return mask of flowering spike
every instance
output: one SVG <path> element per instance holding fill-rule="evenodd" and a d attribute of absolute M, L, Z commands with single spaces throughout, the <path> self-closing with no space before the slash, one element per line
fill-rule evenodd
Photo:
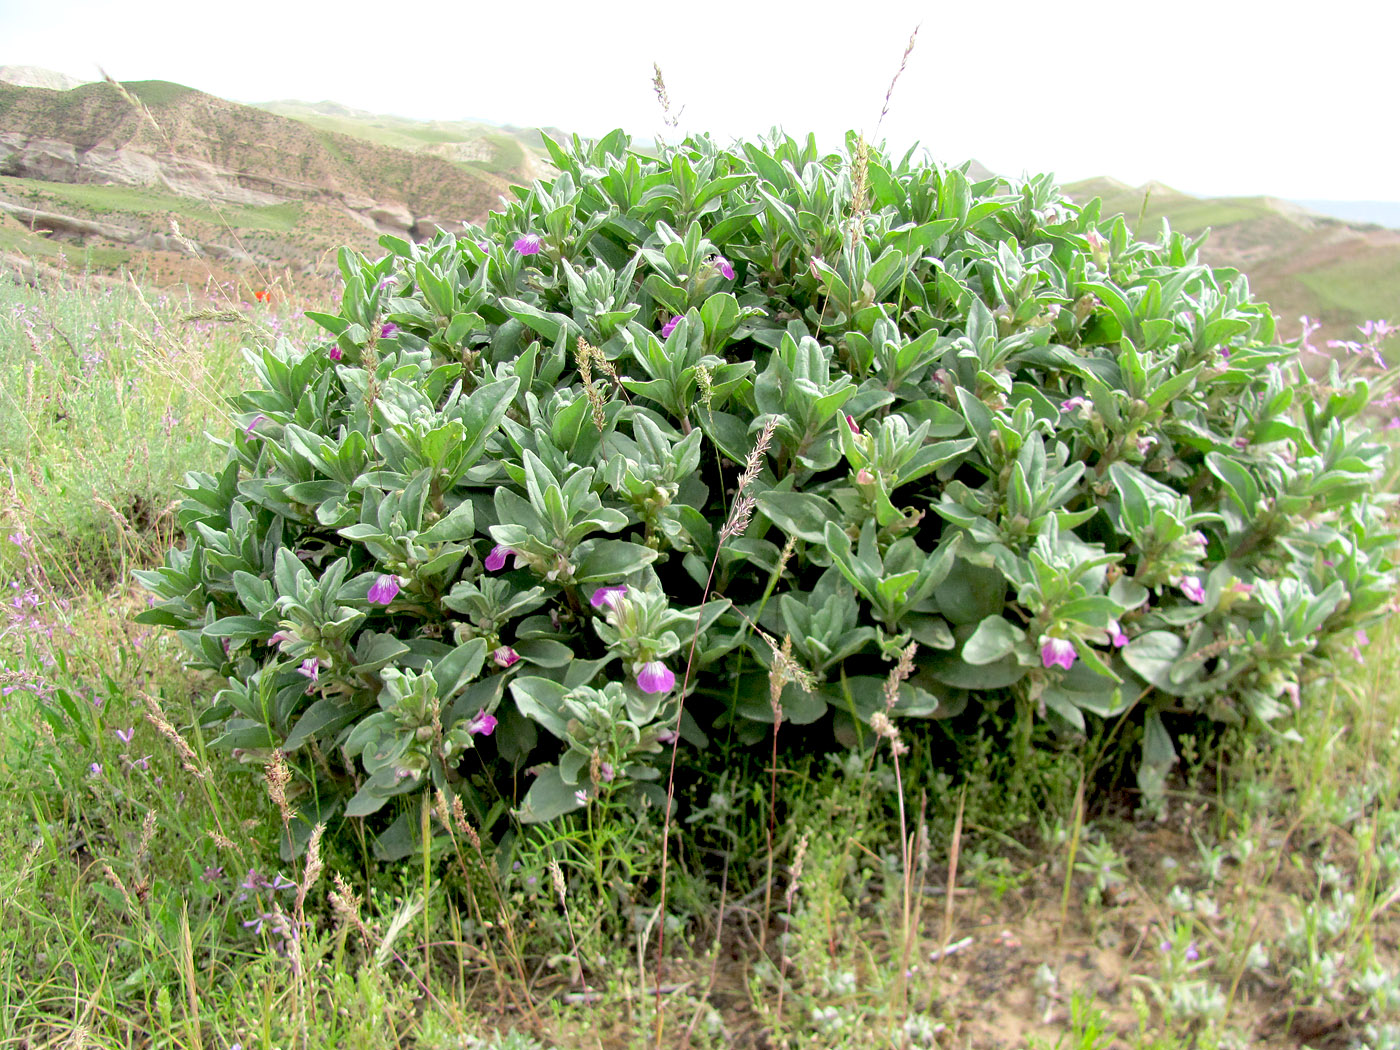
<path fill-rule="evenodd" d="M 369 601 L 374 604 L 387 605 L 393 600 L 400 590 L 400 586 L 396 575 L 384 574 L 378 577 L 375 582 L 369 589 L 367 596 Z"/>
<path fill-rule="evenodd" d="M 669 692 L 675 686 L 675 674 L 660 661 L 651 661 L 643 665 L 637 676 L 638 687 L 644 692 L 652 694 Z"/>
<path fill-rule="evenodd" d="M 504 568 L 507 557 L 514 553 L 511 548 L 497 544 L 491 551 L 485 559 L 484 566 L 487 571 L 494 572 Z"/>
<path fill-rule="evenodd" d="M 1059 666 L 1066 670 L 1071 669 L 1077 657 L 1077 652 L 1072 642 L 1066 639 L 1049 637 L 1044 640 L 1041 650 L 1042 665 L 1047 668 L 1054 666 Z"/>
<path fill-rule="evenodd" d="M 541 249 L 541 238 L 535 234 L 525 234 L 516 240 L 513 246 L 516 252 L 524 256 L 531 256 L 539 253 Z"/>

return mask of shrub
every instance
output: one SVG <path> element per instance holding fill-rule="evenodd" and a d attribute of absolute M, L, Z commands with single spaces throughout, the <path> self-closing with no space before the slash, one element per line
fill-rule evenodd
<path fill-rule="evenodd" d="M 648 159 L 616 131 L 596 143 L 547 144 L 559 171 L 465 234 L 420 245 L 385 236 L 380 261 L 340 254 L 345 286 L 338 314 L 313 315 L 334 339 L 310 350 L 283 343 L 248 354 L 262 385 L 235 398 L 238 424 L 223 473 L 190 475 L 180 519 L 188 542 L 142 580 L 161 599 L 142 619 L 180 629 L 198 666 L 228 680 L 204 715 L 246 759 L 280 747 L 297 761 L 307 815 L 366 815 L 429 786 L 458 794 L 474 820 L 549 820 L 598 798 L 663 801 L 660 757 L 673 738 L 699 749 L 716 730 L 755 742 L 780 718 L 858 746 L 877 711 L 910 720 L 1012 704 L 1017 747 L 1041 719 L 1069 736 L 1132 712 L 1144 784 L 1158 785 L 1175 757 L 1166 713 L 1270 724 L 1300 702 L 1299 685 L 1381 613 L 1393 590 L 1392 536 L 1372 495 L 1384 450 L 1348 425 L 1368 406 L 1372 383 L 1338 370 L 1311 382 L 1240 274 L 1202 265 L 1196 242 L 1168 229 L 1151 245 L 1061 197 L 1047 176 L 1016 184 L 880 154 L 852 137 L 844 155 L 778 135 L 725 149 L 698 137 Z M 386 854 L 411 848 L 409 806 L 380 842 Z M 888 665 L 913 647 L 914 672 L 900 685 Z"/>

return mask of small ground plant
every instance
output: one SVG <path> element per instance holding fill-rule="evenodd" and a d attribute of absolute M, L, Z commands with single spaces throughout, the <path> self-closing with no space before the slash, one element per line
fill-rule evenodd
<path fill-rule="evenodd" d="M 227 680 L 203 718 L 244 761 L 288 756 L 300 843 L 330 815 L 373 816 L 381 856 L 412 852 L 427 825 L 409 799 L 424 791 L 460 800 L 474 826 L 549 820 L 606 801 L 636 808 L 667 803 L 668 748 L 703 749 L 716 734 L 753 744 L 784 723 L 850 747 L 898 734 L 897 721 L 1000 712 L 1013 753 L 1026 759 L 1038 723 L 1069 739 L 1106 725 L 1113 747 L 1140 741 L 1139 783 L 1160 795 L 1179 721 L 1270 725 L 1302 703 L 1305 683 L 1358 643 L 1392 598 L 1394 536 L 1373 493 L 1384 450 L 1350 424 L 1366 409 L 1376 383 L 1337 365 L 1312 385 L 1239 274 L 1202 265 L 1196 243 L 1167 229 L 1150 245 L 1062 198 L 1048 177 L 1013 184 L 882 153 L 852 136 L 842 154 L 779 135 L 726 148 L 699 137 L 645 158 L 618 131 L 595 143 L 548 144 L 557 170 L 477 228 L 421 246 L 387 236 L 382 260 L 340 255 L 345 288 L 338 313 L 312 315 L 331 337 L 316 347 L 282 341 L 248 355 L 260 383 L 234 398 L 239 420 L 222 471 L 190 475 L 179 520 L 187 541 L 142 580 L 160 600 L 142 621 L 179 629 L 198 667 Z"/>

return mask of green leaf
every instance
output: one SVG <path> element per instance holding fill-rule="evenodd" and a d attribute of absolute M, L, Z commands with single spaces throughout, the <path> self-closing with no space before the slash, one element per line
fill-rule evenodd
<path fill-rule="evenodd" d="M 543 823 L 583 807 L 576 794 L 578 787 L 565 782 L 558 766 L 547 766 L 538 772 L 521 806 L 516 812 L 516 816 L 524 823 Z"/>
<path fill-rule="evenodd" d="M 989 664 L 1006 656 L 1025 641 L 1025 632 L 998 615 L 993 615 L 984 618 L 963 646 L 962 658 L 967 664 L 980 665 Z"/>

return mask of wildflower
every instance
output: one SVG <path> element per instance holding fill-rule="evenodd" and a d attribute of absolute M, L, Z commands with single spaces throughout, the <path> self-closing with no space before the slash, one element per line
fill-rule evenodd
<path fill-rule="evenodd" d="M 574 792 L 575 801 L 581 806 L 586 805 L 588 801 L 588 796 L 586 790 L 580 789 Z"/>
<path fill-rule="evenodd" d="M 492 550 L 485 559 L 484 566 L 489 571 L 494 572 L 504 568 L 507 556 L 514 553 L 512 549 L 498 543 Z"/>
<path fill-rule="evenodd" d="M 280 630 L 272 635 L 268 640 L 269 645 L 279 644 L 284 641 L 288 641 L 292 638 L 286 631 Z"/>
<path fill-rule="evenodd" d="M 860 430 L 856 421 L 852 415 L 846 414 L 844 418 L 848 427 L 853 434 L 859 434 Z"/>
<path fill-rule="evenodd" d="M 1310 341 L 1313 334 L 1321 328 L 1321 323 L 1312 320 L 1305 315 L 1300 318 L 1302 329 L 1301 346 L 1304 351 L 1319 356 L 1326 356 L 1324 352 L 1316 348 Z"/>
<path fill-rule="evenodd" d="M 1079 410 L 1088 406 L 1089 402 L 1083 397 L 1079 396 L 1074 396 L 1060 403 L 1061 410 L 1066 412 Z"/>
<path fill-rule="evenodd" d="M 672 729 L 664 729 L 657 733 L 656 738 L 657 742 L 661 744 L 674 744 L 678 739 L 678 733 Z"/>
<path fill-rule="evenodd" d="M 637 685 L 644 692 L 652 694 L 669 692 L 675 685 L 675 674 L 661 662 L 653 660 L 644 664 L 637 675 Z"/>
<path fill-rule="evenodd" d="M 519 655 L 509 646 L 502 645 L 492 652 L 492 658 L 497 665 L 503 668 L 507 668 L 511 666 L 520 659 Z"/>
<path fill-rule="evenodd" d="M 244 428 L 245 437 L 253 437 L 258 424 L 267 420 L 265 415 L 260 413 L 255 416 L 249 424 Z"/>
<path fill-rule="evenodd" d="M 1048 669 L 1053 666 L 1059 666 L 1066 670 L 1071 669 L 1077 657 L 1077 653 L 1072 642 L 1067 639 L 1048 637 L 1043 641 L 1041 652 L 1042 666 Z"/>
<path fill-rule="evenodd" d="M 1289 698 L 1294 709 L 1301 710 L 1300 688 L 1296 681 L 1284 683 L 1282 688 L 1283 694 Z"/>
<path fill-rule="evenodd" d="M 380 339 L 387 339 L 396 335 L 399 329 L 398 325 L 392 322 L 384 322 L 380 328 Z"/>
<path fill-rule="evenodd" d="M 89 772 L 91 776 L 98 777 L 102 775 L 103 768 L 100 763 L 94 762 L 89 765 Z"/>
<path fill-rule="evenodd" d="M 1384 429 L 1391 430 L 1400 429 L 1400 416 L 1394 416 L 1387 422 Z"/>
<path fill-rule="evenodd" d="M 590 600 L 591 604 L 596 610 L 605 607 L 615 610 L 617 602 L 627 589 L 626 584 L 621 584 L 601 587 L 594 590 Z"/>
<path fill-rule="evenodd" d="M 868 485 L 875 483 L 875 476 L 866 468 L 862 468 L 857 472 L 856 479 L 857 484 Z"/>
<path fill-rule="evenodd" d="M 674 315 L 661 327 L 661 334 L 664 339 L 669 337 L 681 321 L 683 319 L 681 315 Z"/>
<path fill-rule="evenodd" d="M 1180 581 L 1179 586 L 1185 596 L 1190 600 L 1198 604 L 1204 604 L 1206 600 L 1206 592 L 1198 576 L 1184 576 Z"/>
<path fill-rule="evenodd" d="M 223 877 L 224 872 L 222 866 L 206 866 L 200 877 L 205 883 L 211 883 Z"/>
<path fill-rule="evenodd" d="M 1196 530 L 1187 536 L 1184 541 L 1186 545 L 1201 548 L 1207 547 L 1207 539 L 1203 532 Z"/>
<path fill-rule="evenodd" d="M 270 303 L 272 298 L 271 293 L 265 290 L 258 290 L 254 292 L 254 299 L 259 302 L 264 303 Z"/>
<path fill-rule="evenodd" d="M 1200 954 L 1195 942 L 1191 942 L 1186 948 L 1184 953 L 1184 957 L 1187 962 L 1194 962 L 1200 959 Z"/>
<path fill-rule="evenodd" d="M 613 782 L 615 775 L 614 767 L 609 763 L 605 761 L 600 764 L 599 771 L 600 778 L 604 782 Z"/>
<path fill-rule="evenodd" d="M 1236 580 L 1231 585 L 1230 590 L 1235 593 L 1247 595 L 1251 594 L 1255 588 L 1253 584 L 1251 584 Z"/>
<path fill-rule="evenodd" d="M 298 673 L 308 678 L 312 685 L 318 684 L 319 678 L 319 663 L 318 658 L 314 657 L 306 658 L 297 670 Z"/>
<path fill-rule="evenodd" d="M 735 277 L 735 272 L 731 263 L 722 256 L 717 256 L 712 260 L 712 264 L 723 277 L 728 280 L 733 280 Z"/>
<path fill-rule="evenodd" d="M 1105 248 L 1107 243 L 1104 237 L 1096 230 L 1090 229 L 1086 234 L 1086 239 L 1092 252 L 1098 252 Z"/>
<path fill-rule="evenodd" d="M 466 728 L 469 735 L 476 735 L 491 736 L 497 725 L 497 719 L 482 709 L 467 722 Z"/>
<path fill-rule="evenodd" d="M 386 605 L 390 604 L 399 592 L 400 586 L 396 576 L 389 574 L 381 574 L 369 589 L 367 597 L 370 602 L 375 604 Z"/>
<path fill-rule="evenodd" d="M 1128 636 L 1122 631 L 1121 626 L 1117 620 L 1111 620 L 1108 625 L 1108 630 L 1111 643 L 1116 648 L 1120 648 L 1126 645 L 1129 640 Z"/>
<path fill-rule="evenodd" d="M 525 256 L 531 256 L 539 253 L 541 249 L 541 238 L 534 234 L 526 234 L 516 240 L 513 245 L 516 252 Z"/>
<path fill-rule="evenodd" d="M 114 731 L 116 736 L 124 745 L 129 746 L 134 735 L 134 726 L 125 730 L 117 729 Z"/>
<path fill-rule="evenodd" d="M 1353 657 L 1359 662 L 1365 662 L 1361 652 L 1361 647 L 1369 645 L 1370 643 L 1369 635 L 1364 628 L 1358 628 L 1355 633 L 1354 639 L 1354 643 L 1348 650 Z"/>
<path fill-rule="evenodd" d="M 338 345 L 332 345 L 328 351 L 328 357 L 334 361 L 341 361 L 343 358 L 343 352 Z"/>
<path fill-rule="evenodd" d="M 1139 454 L 1146 457 L 1158 443 L 1154 436 L 1139 436 L 1136 440 L 1136 447 Z"/>

